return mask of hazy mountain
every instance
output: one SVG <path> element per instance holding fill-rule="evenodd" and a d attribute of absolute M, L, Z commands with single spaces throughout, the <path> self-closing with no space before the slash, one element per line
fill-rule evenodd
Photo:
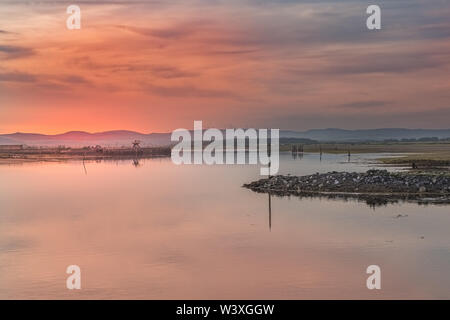
<path fill-rule="evenodd" d="M 55 146 L 62 145 L 75 147 L 80 146 L 97 145 L 118 147 L 123 146 L 131 146 L 131 143 L 135 140 L 140 140 L 143 146 L 159 146 L 168 145 L 170 142 L 170 133 L 161 133 L 143 134 L 138 132 L 121 130 L 114 131 L 111 131 L 95 133 L 90 133 L 82 131 L 71 131 L 63 134 L 51 135 L 28 133 L 17 133 L 0 135 L 0 144 L 23 144 L 30 145 Z"/>
<path fill-rule="evenodd" d="M 113 146 L 117 147 L 124 146 L 131 146 L 132 141 L 136 140 L 140 140 L 143 146 L 158 146 L 169 145 L 171 133 L 157 133 L 145 134 L 132 131 L 120 130 L 95 133 L 91 133 L 80 131 L 73 131 L 62 134 L 50 135 L 26 133 L 0 134 L 0 144 L 18 144 L 52 146 L 62 145 L 71 146 L 83 146 L 92 145 Z M 304 131 L 294 131 L 280 130 L 280 138 L 293 138 L 314 140 L 324 142 L 347 142 L 370 141 L 380 141 L 392 139 L 414 139 L 435 137 L 440 139 L 445 138 L 450 138 L 450 129 L 414 129 L 392 128 L 378 129 L 356 130 L 349 130 L 331 128 L 327 129 L 316 129 Z"/>
<path fill-rule="evenodd" d="M 5 137 L 2 137 L 0 134 L 0 145 L 7 145 L 16 144 L 18 143 L 14 140 L 9 139 Z"/>

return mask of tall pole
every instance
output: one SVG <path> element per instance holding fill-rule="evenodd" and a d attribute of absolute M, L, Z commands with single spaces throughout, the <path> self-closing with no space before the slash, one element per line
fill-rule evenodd
<path fill-rule="evenodd" d="M 271 198 L 270 191 L 268 195 L 269 199 L 269 231 L 271 231 Z"/>
<path fill-rule="evenodd" d="M 271 136 L 270 139 L 269 138 L 267 147 L 268 151 L 269 161 L 268 167 L 269 171 L 268 177 L 270 180 L 271 176 L 270 174 L 271 164 L 271 160 L 270 162 L 271 156 Z"/>

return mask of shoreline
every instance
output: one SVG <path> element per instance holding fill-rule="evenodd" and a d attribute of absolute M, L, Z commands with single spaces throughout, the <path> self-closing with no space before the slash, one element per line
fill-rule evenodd
<path fill-rule="evenodd" d="M 21 158 L 0 158 L 0 165 L 18 165 L 28 163 L 60 163 L 74 161 L 83 161 L 87 162 L 96 161 L 104 161 L 137 160 L 147 159 L 162 158 L 166 158 L 171 157 L 168 155 L 145 155 L 141 156 L 119 156 L 85 157 L 78 157 L 74 156 L 66 157 L 43 157 Z"/>
<path fill-rule="evenodd" d="M 99 161 L 131 160 L 135 160 L 159 158 L 166 158 L 171 156 L 169 155 L 163 155 L 153 154 L 151 155 L 125 156 L 87 156 L 86 157 L 80 156 L 43 156 L 39 157 L 5 158 L 0 158 L 0 165 L 12 165 L 30 163 L 60 163 L 74 161 L 87 161 L 85 162 L 94 161 Z"/>
<path fill-rule="evenodd" d="M 27 163 L 40 162 L 55 162 L 78 161 L 114 160 L 140 159 L 149 158 L 170 157 L 171 151 L 170 147 L 154 147 L 138 148 L 134 149 L 130 148 L 96 148 L 87 147 L 83 148 L 78 148 L 74 149 L 70 148 L 27 148 L 16 150 L 0 150 L 0 165 L 6 165 Z"/>

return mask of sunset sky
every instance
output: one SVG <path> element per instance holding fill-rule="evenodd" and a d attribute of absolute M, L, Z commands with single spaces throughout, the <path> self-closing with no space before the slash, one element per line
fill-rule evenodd
<path fill-rule="evenodd" d="M 69 2 L 54 0 L 0 0 L 0 133 L 23 132 L 60 133 L 72 130 L 97 131 L 125 129 L 143 132 L 168 132 L 180 127 L 192 128 L 193 120 L 202 120 L 207 127 L 263 127 L 298 130 L 332 127 L 351 129 L 388 127 L 429 128 L 450 128 L 450 0 L 378 0 L 369 2 L 354 0 L 224 0 L 74 0 Z M 382 10 L 382 30 L 372 32 L 366 28 L 366 9 L 369 4 L 379 4 Z M 71 4 L 80 5 L 82 14 L 82 30 L 67 30 L 66 25 L 66 7 Z"/>

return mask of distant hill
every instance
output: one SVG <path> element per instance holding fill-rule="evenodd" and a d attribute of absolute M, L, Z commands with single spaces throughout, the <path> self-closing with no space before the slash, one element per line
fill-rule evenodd
<path fill-rule="evenodd" d="M 17 144 L 17 141 L 9 139 L 5 137 L 0 136 L 0 145 L 8 145 Z"/>
<path fill-rule="evenodd" d="M 115 131 L 111 131 L 95 133 L 90 133 L 82 131 L 71 131 L 63 134 L 51 135 L 28 133 L 17 133 L 0 135 L 0 144 L 24 144 L 32 146 L 38 145 L 45 146 L 55 146 L 62 145 L 74 147 L 79 146 L 96 145 L 120 147 L 121 146 L 130 146 L 133 140 L 140 140 L 143 146 L 162 146 L 170 144 L 170 133 L 161 133 L 143 134 L 138 132 L 121 130 L 117 130 Z"/>
<path fill-rule="evenodd" d="M 130 146 L 133 140 L 140 140 L 143 146 L 165 146 L 171 143 L 170 139 L 171 133 L 155 133 L 145 134 L 133 131 L 119 130 L 94 133 L 90 133 L 82 131 L 71 131 L 63 134 L 51 135 L 28 133 L 0 134 L 0 144 L 24 144 L 32 146 L 38 145 L 47 146 L 55 146 L 62 145 L 74 147 L 79 146 L 93 145 L 112 146 L 116 147 L 125 146 Z M 327 129 L 316 129 L 304 131 L 293 131 L 281 130 L 280 135 L 281 141 L 294 141 L 308 143 L 313 143 L 314 141 L 325 142 L 351 142 L 374 141 L 429 138 L 435 137 L 441 139 L 450 138 L 450 129 L 414 129 L 392 128 L 378 129 L 356 130 L 349 130 L 331 128 Z"/>

